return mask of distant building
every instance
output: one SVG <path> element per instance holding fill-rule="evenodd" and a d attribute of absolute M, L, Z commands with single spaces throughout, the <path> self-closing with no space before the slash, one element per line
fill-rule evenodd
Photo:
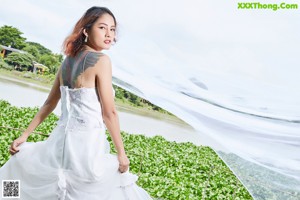
<path fill-rule="evenodd" d="M 49 71 L 49 68 L 46 66 L 42 64 L 38 63 L 35 61 L 33 61 L 32 64 L 32 66 L 28 66 L 28 69 L 27 67 L 26 71 L 30 71 L 34 73 L 44 74 L 44 72 Z M 17 49 L 11 47 L 3 46 L 5 45 L 0 45 L 0 57 L 4 58 L 8 55 L 13 52 L 23 53 L 27 53 L 27 52 Z M 18 64 L 14 66 L 15 71 L 16 70 L 22 71 L 25 70 L 20 68 L 22 67 L 18 65 Z"/>
<path fill-rule="evenodd" d="M 42 64 L 38 63 L 34 61 L 33 62 L 33 68 L 28 71 L 30 71 L 34 73 L 38 73 L 37 72 L 41 74 L 44 74 L 44 72 L 49 71 L 49 68 L 46 66 Z"/>
<path fill-rule="evenodd" d="M 21 50 L 10 47 L 10 46 L 8 47 L 0 44 L 0 57 L 4 58 L 8 56 L 10 53 L 15 52 L 22 53 L 26 53 L 26 52 Z M 19 64 L 15 64 L 14 69 L 17 70 L 22 71 L 22 69 L 20 65 Z"/>
<path fill-rule="evenodd" d="M 9 54 L 13 52 L 23 53 L 27 53 L 26 52 L 21 50 L 10 47 L 5 46 L 0 44 L 0 48 L 1 52 L 0 55 L 3 59 L 4 58 Z"/>

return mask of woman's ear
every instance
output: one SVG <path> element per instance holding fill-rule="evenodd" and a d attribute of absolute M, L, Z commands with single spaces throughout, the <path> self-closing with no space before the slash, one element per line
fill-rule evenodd
<path fill-rule="evenodd" d="M 88 34 L 85 28 L 83 29 L 83 33 L 87 38 L 88 36 Z"/>

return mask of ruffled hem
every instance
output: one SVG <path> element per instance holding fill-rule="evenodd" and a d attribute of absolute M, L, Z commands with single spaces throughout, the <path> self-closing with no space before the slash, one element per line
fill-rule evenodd
<path fill-rule="evenodd" d="M 58 192 L 56 193 L 58 198 L 58 200 L 63 200 L 65 199 L 67 190 L 66 185 L 66 178 L 64 172 L 64 170 L 62 169 L 58 169 L 58 183 L 57 181 L 58 187 Z"/>
<path fill-rule="evenodd" d="M 22 200 L 36 200 L 43 199 L 51 200 L 55 199 L 62 200 L 77 200 L 81 199 L 96 200 L 124 200 L 128 199 L 133 200 L 151 200 L 150 195 L 142 188 L 137 185 L 138 176 L 129 172 L 129 168 L 125 173 L 119 173 L 118 168 L 119 164 L 116 155 L 108 154 L 107 149 L 100 149 L 101 153 L 93 155 L 88 154 L 90 163 L 81 161 L 78 165 L 72 165 L 69 163 L 70 157 L 75 162 L 76 156 L 71 157 L 69 153 L 77 149 L 64 152 L 64 156 L 66 167 L 61 167 L 61 156 L 63 136 L 58 134 L 54 137 L 46 141 L 34 142 L 26 142 L 20 145 L 20 152 L 12 156 L 3 167 L 0 168 L 0 175 L 1 179 L 16 179 L 20 180 L 22 185 L 20 191 Z M 94 145 L 105 147 L 104 138 L 100 144 Z M 78 166 L 83 168 L 74 168 Z M 78 155 L 82 155 L 78 151 Z"/>
<path fill-rule="evenodd" d="M 137 179 L 138 181 L 138 176 L 133 174 L 129 172 L 129 168 L 126 172 L 120 174 L 120 180 L 117 184 L 116 186 L 123 188 L 124 188 L 133 184 L 136 183 Z"/>
<path fill-rule="evenodd" d="M 122 193 L 122 199 L 132 199 L 128 197 L 138 200 L 148 200 L 152 199 L 144 190 L 136 185 L 137 179 L 138 181 L 138 176 L 129 172 L 129 168 L 127 171 L 123 173 L 117 172 L 114 177 L 110 177 L 110 179 L 113 183 L 114 187 L 107 187 L 112 194 L 112 196 L 118 193 L 118 194 Z M 58 186 L 58 190 L 56 194 L 58 199 L 59 200 L 65 200 L 67 196 L 67 185 L 70 184 L 75 188 L 84 192 L 91 193 L 96 193 L 99 188 L 99 195 L 102 194 L 100 190 L 108 192 L 103 188 L 100 189 L 100 186 L 104 187 L 103 181 L 85 180 L 75 175 L 71 174 L 61 168 L 58 171 L 58 180 L 57 184 Z M 104 185 L 107 186 L 108 183 Z M 76 186 L 72 184 L 78 185 Z M 110 199 L 112 198 L 107 198 Z"/>

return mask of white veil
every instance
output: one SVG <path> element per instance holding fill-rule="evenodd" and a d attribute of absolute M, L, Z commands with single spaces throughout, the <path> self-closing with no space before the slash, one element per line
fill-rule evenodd
<path fill-rule="evenodd" d="M 186 2 L 168 1 L 155 1 L 139 3 L 132 0 L 135 9 L 141 11 L 139 16 L 132 16 L 133 10 L 125 12 L 120 5 L 107 2 L 107 6 L 113 10 L 119 20 L 120 34 L 119 41 L 113 50 L 106 52 L 112 57 L 114 83 L 151 102 L 169 111 L 185 121 L 195 128 L 204 142 L 208 138 L 213 143 L 202 145 L 210 145 L 238 177 L 255 199 L 300 199 L 300 109 L 299 52 L 300 40 L 298 36 L 300 32 L 300 17 L 299 10 L 238 10 L 238 2 L 206 2 L 190 1 Z M 281 3 L 277 1 L 272 3 Z"/>

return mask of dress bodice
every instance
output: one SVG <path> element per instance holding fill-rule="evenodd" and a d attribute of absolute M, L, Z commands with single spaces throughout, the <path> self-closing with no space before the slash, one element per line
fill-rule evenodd
<path fill-rule="evenodd" d="M 61 115 L 58 124 L 66 125 L 70 128 L 75 128 L 94 127 L 103 126 L 103 123 L 101 106 L 97 91 L 97 88 L 85 88 L 87 87 L 71 89 L 66 86 L 60 86 L 61 96 Z"/>

